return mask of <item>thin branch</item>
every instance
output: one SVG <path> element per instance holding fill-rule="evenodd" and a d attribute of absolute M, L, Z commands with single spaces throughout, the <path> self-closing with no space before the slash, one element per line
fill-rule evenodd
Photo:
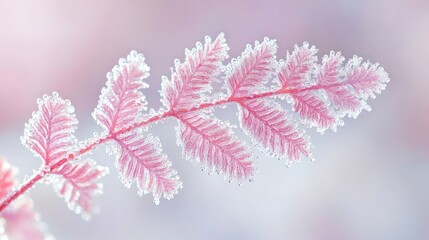
<path fill-rule="evenodd" d="M 210 103 L 205 103 L 189 109 L 184 109 L 176 111 L 171 110 L 162 114 L 156 114 L 150 118 L 129 126 L 96 139 L 90 144 L 80 149 L 74 154 L 69 154 L 68 158 L 63 159 L 54 164 L 49 168 L 43 168 L 38 172 L 29 178 L 16 190 L 0 201 L 0 213 L 15 200 L 48 174 L 52 173 L 57 169 L 62 167 L 67 162 L 87 153 L 96 147 L 112 139 L 116 138 L 116 136 L 126 133 L 134 129 L 139 128 L 170 117 L 178 118 L 180 114 L 196 111 L 229 103 L 234 102 L 239 104 L 246 100 L 263 98 L 276 96 L 277 95 L 290 94 L 310 91 L 314 91 L 326 88 L 342 86 L 350 83 L 346 82 L 337 83 L 326 85 L 315 85 L 310 87 L 299 89 L 281 89 L 274 91 L 268 91 L 263 93 L 259 93 L 251 96 L 241 97 L 232 97 L 220 100 Z"/>

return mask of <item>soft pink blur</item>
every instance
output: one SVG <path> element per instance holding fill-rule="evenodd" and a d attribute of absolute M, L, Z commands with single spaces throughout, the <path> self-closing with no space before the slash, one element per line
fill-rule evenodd
<path fill-rule="evenodd" d="M 175 143 L 174 120 L 150 128 L 152 133 L 161 137 L 165 149 L 182 178 L 185 187 L 173 201 L 161 201 L 160 206 L 155 206 L 150 196 L 138 197 L 135 186 L 126 190 L 117 178 L 112 158 L 101 151 L 94 152 L 93 158 L 111 169 L 111 174 L 104 178 L 105 194 L 97 199 L 102 211 L 89 222 L 85 222 L 69 210 L 61 199 L 57 198 L 50 186 L 39 184 L 29 192 L 43 220 L 58 239 L 359 239 L 429 239 L 429 107 L 429 81 L 427 75 L 429 59 L 429 2 L 424 0 L 402 1 L 383 0 L 345 1 L 227 1 L 64 1 L 42 0 L 38 1 L 0 1 L 0 153 L 20 169 L 21 178 L 41 163 L 21 146 L 19 140 L 24 124 L 36 108 L 36 99 L 57 90 L 62 97 L 69 98 L 75 106 L 80 122 L 78 136 L 82 139 L 99 130 L 90 116 L 105 80 L 105 75 L 120 57 L 124 57 L 133 49 L 143 52 L 151 69 L 151 88 L 145 92 L 152 107 L 160 107 L 159 94 L 161 75 L 169 75 L 174 58 L 184 58 L 184 48 L 191 48 L 206 35 L 216 36 L 219 32 L 225 32 L 231 57 L 237 56 L 247 45 L 266 36 L 277 39 L 279 47 L 278 58 L 284 58 L 287 50 L 292 50 L 293 44 L 308 41 L 320 48 L 320 55 L 333 50 L 341 51 L 347 58 L 355 54 L 382 65 L 390 75 L 391 82 L 385 92 L 370 103 L 374 111 L 361 114 L 357 120 L 351 120 L 335 134 L 313 135 L 315 162 L 305 161 L 288 169 L 281 162 L 259 154 L 259 171 L 254 182 L 239 187 L 226 182 L 219 176 L 209 176 L 182 159 L 181 150 Z M 226 110 L 218 111 L 220 116 L 237 124 L 234 105 Z"/>

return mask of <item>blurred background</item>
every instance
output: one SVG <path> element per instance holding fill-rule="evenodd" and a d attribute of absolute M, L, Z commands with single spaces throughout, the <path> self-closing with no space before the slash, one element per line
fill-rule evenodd
<path fill-rule="evenodd" d="M 220 176 L 209 176 L 181 158 L 181 150 L 175 143 L 175 120 L 151 127 L 151 132 L 161 138 L 164 148 L 185 184 L 175 199 L 155 206 L 150 195 L 138 197 L 136 187 L 125 189 L 120 182 L 111 157 L 101 148 L 93 153 L 93 158 L 111 170 L 109 175 L 103 178 L 105 193 L 96 200 L 102 210 L 88 222 L 68 210 L 62 199 L 58 198 L 50 186 L 39 184 L 29 192 L 42 219 L 57 239 L 263 239 L 294 239 L 301 240 L 324 239 L 370 239 L 429 239 L 429 80 L 427 76 L 429 59 L 429 0 L 395 1 L 391 0 L 275 1 L 195 1 L 41 1 L 0 1 L 0 153 L 19 169 L 20 180 L 41 165 L 20 143 L 24 125 L 37 107 L 36 99 L 55 90 L 74 104 L 80 122 L 77 135 L 82 140 L 101 130 L 95 123 L 90 114 L 95 106 L 107 72 L 132 49 L 144 53 L 151 69 L 150 88 L 144 91 L 152 108 L 161 107 L 158 92 L 162 75 L 169 75 L 174 58 L 183 59 L 185 48 L 191 48 L 206 35 L 214 37 L 221 32 L 225 33 L 232 57 L 238 56 L 247 44 L 268 37 L 277 39 L 279 47 L 278 58 L 284 58 L 287 50 L 292 50 L 294 44 L 308 41 L 320 49 L 320 57 L 332 50 L 341 51 L 348 58 L 355 54 L 380 63 L 390 75 L 391 81 L 386 91 L 376 99 L 369 101 L 374 111 L 362 113 L 357 120 L 349 120 L 335 133 L 329 132 L 320 137 L 312 128 L 307 131 L 313 138 L 315 162 L 306 160 L 287 168 L 283 162 L 258 154 L 259 170 L 254 182 L 239 186 L 227 182 Z M 220 117 L 238 125 L 235 115 L 236 107 L 218 111 Z"/>

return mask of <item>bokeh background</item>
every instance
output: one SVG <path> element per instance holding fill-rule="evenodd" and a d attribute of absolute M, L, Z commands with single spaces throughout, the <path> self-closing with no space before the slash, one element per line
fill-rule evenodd
<path fill-rule="evenodd" d="M 49 186 L 39 184 L 29 192 L 42 219 L 57 239 L 284 239 L 310 240 L 315 239 L 370 239 L 429 239 L 429 78 L 429 0 L 394 1 L 390 0 L 277 1 L 233 0 L 203 1 L 60 1 L 51 0 L 26 1 L 1 1 L 0 6 L 0 153 L 19 169 L 20 179 L 40 166 L 40 161 L 22 146 L 19 139 L 25 123 L 36 108 L 36 98 L 56 90 L 74 103 L 80 123 L 77 135 L 83 140 L 99 130 L 90 115 L 95 106 L 107 73 L 119 58 L 127 55 L 133 49 L 143 52 L 151 69 L 150 89 L 144 90 L 152 108 L 160 107 L 158 92 L 162 75 L 169 75 L 173 60 L 184 56 L 184 48 L 191 48 L 206 35 L 214 36 L 225 31 L 231 57 L 238 56 L 247 44 L 268 37 L 277 39 L 279 47 L 278 57 L 282 59 L 295 43 L 309 42 L 319 47 L 321 56 L 332 50 L 341 51 L 348 58 L 355 54 L 382 64 L 392 79 L 385 93 L 370 102 L 374 111 L 362 113 L 357 120 L 347 120 L 337 133 L 329 132 L 321 136 L 309 129 L 314 145 L 315 163 L 306 160 L 287 169 L 283 162 L 259 154 L 259 171 L 254 182 L 239 186 L 225 182 L 221 176 L 209 176 L 181 158 L 181 149 L 176 146 L 173 119 L 150 129 L 152 133 L 160 136 L 165 150 L 185 183 L 183 188 L 173 201 L 162 201 L 158 207 L 153 204 L 151 196 L 137 197 L 135 186 L 128 190 L 119 182 L 113 159 L 101 150 L 95 151 L 93 156 L 100 164 L 110 167 L 111 174 L 101 180 L 105 186 L 104 194 L 96 199 L 102 211 L 87 222 L 69 210 Z M 236 124 L 235 115 L 236 107 L 218 111 L 220 117 Z"/>

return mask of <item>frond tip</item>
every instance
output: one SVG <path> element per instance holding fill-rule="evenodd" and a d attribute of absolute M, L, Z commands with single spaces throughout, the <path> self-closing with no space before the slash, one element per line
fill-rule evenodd
<path fill-rule="evenodd" d="M 275 40 L 271 40 L 266 37 L 262 43 L 256 41 L 254 49 L 252 49 L 251 45 L 247 45 L 245 50 L 239 58 L 233 59 L 229 65 L 227 65 L 227 73 L 225 78 L 227 83 L 225 88 L 231 93 L 228 94 L 232 97 L 249 97 L 264 90 L 264 86 L 271 76 L 275 67 L 275 55 L 277 50 L 277 46 Z"/>
<path fill-rule="evenodd" d="M 46 165 L 51 165 L 67 157 L 70 152 L 74 150 L 76 140 L 73 134 L 76 128 L 78 122 L 74 113 L 74 109 L 69 100 L 63 100 L 55 91 L 51 96 L 44 95 L 42 99 L 37 99 L 38 107 L 38 111 L 33 113 L 32 118 L 25 125 L 24 135 L 21 138 L 22 144 L 43 160 Z"/>
<path fill-rule="evenodd" d="M 126 59 L 120 59 L 118 65 L 115 66 L 112 71 L 107 74 L 107 81 L 106 86 L 102 90 L 98 104 L 92 115 L 97 122 L 97 123 L 110 133 L 132 124 L 139 120 L 143 111 L 147 110 L 147 102 L 144 95 L 139 90 L 144 88 L 148 88 L 150 86 L 144 81 L 149 75 L 149 71 L 150 69 L 145 62 L 144 54 L 139 54 L 135 51 L 131 51 Z"/>
<path fill-rule="evenodd" d="M 218 74 L 223 71 L 222 61 L 229 57 L 228 56 L 227 52 L 229 48 L 225 42 L 224 34 L 221 32 L 213 42 L 210 37 L 206 37 L 204 45 L 197 41 L 196 47 L 191 50 L 185 50 L 186 55 L 185 60 L 182 64 L 179 60 L 175 60 L 175 71 L 172 73 L 170 81 L 165 77 L 163 78 L 161 96 L 163 105 L 173 110 L 188 109 L 199 105 L 205 101 L 203 94 L 211 91 L 212 87 L 210 84 Z"/>

